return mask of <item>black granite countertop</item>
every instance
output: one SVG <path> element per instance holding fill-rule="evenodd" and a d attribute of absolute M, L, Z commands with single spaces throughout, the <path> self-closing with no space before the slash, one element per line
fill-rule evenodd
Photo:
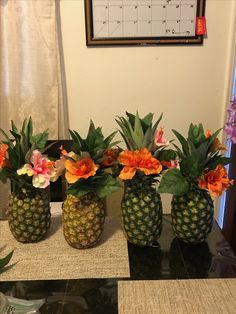
<path fill-rule="evenodd" d="M 123 278 L 127 280 L 192 279 L 215 278 L 236 278 L 236 258 L 215 222 L 213 229 L 206 242 L 198 245 L 188 245 L 175 238 L 171 227 L 169 215 L 164 215 L 163 228 L 161 236 L 156 247 L 138 247 L 128 243 L 130 274 L 130 278 Z M 43 304 L 37 313 L 46 314 L 77 314 L 84 313 L 109 314 L 118 313 L 118 295 L 117 282 L 123 279 L 95 279 L 60 280 L 9 282 L 0 282 L 0 291 L 6 295 L 28 300 L 43 299 Z"/>

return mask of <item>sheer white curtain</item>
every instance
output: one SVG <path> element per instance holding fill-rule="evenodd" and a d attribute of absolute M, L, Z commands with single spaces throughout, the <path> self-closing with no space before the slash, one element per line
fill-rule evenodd
<path fill-rule="evenodd" d="M 67 139 L 68 121 L 67 106 L 66 102 L 61 49 L 60 43 L 59 4 L 59 0 L 0 0 L 0 127 L 8 131 L 10 124 L 10 120 L 14 120 L 17 125 L 21 125 L 22 121 L 27 117 L 32 116 L 34 124 L 34 130 L 38 132 L 49 129 L 51 139 Z M 7 200 L 6 186 L 0 185 L 0 210 L 5 207 Z"/>

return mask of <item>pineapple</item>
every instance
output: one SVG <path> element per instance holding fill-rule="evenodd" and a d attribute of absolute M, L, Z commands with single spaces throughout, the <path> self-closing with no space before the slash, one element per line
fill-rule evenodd
<path fill-rule="evenodd" d="M 142 246 L 150 246 L 155 245 L 156 240 L 160 237 L 161 232 L 162 228 L 162 204 L 159 193 L 157 191 L 154 186 L 155 181 L 151 180 L 147 180 L 143 179 L 135 179 L 125 182 L 125 190 L 121 205 L 122 213 L 122 220 L 123 228 L 127 237 L 128 241 L 134 244 Z"/>
<path fill-rule="evenodd" d="M 152 124 L 153 114 L 149 114 L 142 119 L 139 117 L 138 113 L 135 115 L 127 113 L 127 120 L 123 117 L 118 117 L 117 122 L 121 128 L 120 132 L 126 144 L 128 150 L 121 152 L 118 160 L 124 167 L 119 176 L 121 179 L 125 180 L 125 189 L 121 205 L 122 211 L 122 222 L 125 235 L 128 241 L 139 246 L 151 246 L 155 244 L 161 233 L 162 227 L 162 204 L 161 199 L 156 187 L 157 177 L 163 169 L 161 161 L 175 158 L 172 151 L 163 149 L 166 143 L 164 140 L 159 147 L 155 139 L 158 132 L 156 130 L 162 116 L 158 120 L 153 126 Z"/>
<path fill-rule="evenodd" d="M 221 155 L 220 151 L 225 149 L 217 137 L 220 130 L 216 131 L 212 136 L 209 130 L 205 133 L 202 124 L 196 125 L 191 124 L 188 133 L 188 137 L 186 140 L 179 132 L 172 130 L 182 145 L 182 149 L 175 145 L 177 154 L 179 158 L 179 169 L 169 169 L 165 174 L 162 179 L 159 189 L 160 193 L 168 193 L 173 194 L 171 210 L 172 220 L 172 224 L 175 235 L 181 240 L 187 243 L 196 244 L 205 241 L 212 228 L 214 213 L 214 207 L 212 198 L 221 195 L 232 182 L 226 177 L 227 175 L 224 165 L 228 164 L 230 159 Z"/>
<path fill-rule="evenodd" d="M 63 204 L 63 230 L 66 241 L 73 247 L 81 249 L 91 247 L 97 244 L 104 228 L 105 214 L 105 207 L 104 198 L 111 193 L 117 191 L 121 186 L 109 170 L 113 165 L 113 158 L 111 163 L 111 157 L 115 154 L 111 147 L 116 144 L 111 142 L 116 132 L 105 138 L 102 133 L 100 128 L 96 128 L 91 120 L 87 137 L 83 140 L 76 131 L 70 131 L 73 141 L 72 152 L 68 153 L 64 152 L 63 158 L 65 158 L 65 166 L 66 170 L 65 177 L 69 185 L 65 202 Z"/>
<path fill-rule="evenodd" d="M 196 189 L 183 196 L 179 196 L 175 195 L 172 199 L 172 223 L 174 232 L 178 238 L 186 242 L 193 243 L 197 243 L 202 242 L 206 239 L 212 228 L 213 222 L 214 211 L 214 207 L 212 199 L 208 192 L 205 190 Z"/>
<path fill-rule="evenodd" d="M 0 179 L 5 182 L 9 178 L 11 182 L 11 193 L 9 202 L 8 219 L 11 232 L 17 240 L 24 243 L 33 242 L 37 242 L 43 238 L 50 226 L 50 216 L 49 193 L 46 188 L 54 172 L 54 167 L 52 162 L 41 154 L 40 150 L 46 150 L 45 146 L 47 141 L 48 135 L 47 131 L 34 135 L 33 134 L 32 118 L 24 120 L 22 128 L 19 132 L 13 121 L 10 133 L 15 138 L 13 142 L 1 128 L 0 131 L 5 139 L 0 146 L 0 152 L 2 149 L 2 162 L 0 165 Z"/>
<path fill-rule="evenodd" d="M 99 240 L 101 236 L 102 232 L 104 228 L 105 212 L 104 204 L 102 200 L 97 195 L 92 193 L 85 194 L 87 195 L 79 197 L 69 194 L 64 203 L 63 210 L 63 219 L 64 235 L 68 243 L 72 246 L 79 248 L 87 248 L 92 246 L 96 244 Z"/>
<path fill-rule="evenodd" d="M 11 232 L 17 240 L 24 243 L 28 243 L 37 242 L 43 238 L 50 226 L 51 216 L 50 212 L 49 195 L 47 189 L 37 189 L 33 187 L 15 187 L 12 191 L 10 196 L 8 216 L 8 220 Z"/>

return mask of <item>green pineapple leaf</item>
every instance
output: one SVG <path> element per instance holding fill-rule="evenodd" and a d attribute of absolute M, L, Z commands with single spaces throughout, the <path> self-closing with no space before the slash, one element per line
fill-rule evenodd
<path fill-rule="evenodd" d="M 0 127 L 0 132 L 3 136 L 5 138 L 5 142 L 4 140 L 3 143 L 8 144 L 9 147 L 14 148 L 14 144 L 13 143 L 9 137 L 4 131 L 4 129 L 3 131 Z"/>
<path fill-rule="evenodd" d="M 204 166 L 202 162 L 200 161 L 199 156 L 195 155 L 190 155 L 192 156 L 188 156 L 181 161 L 180 164 L 180 169 L 182 174 L 186 176 L 188 176 L 192 178 L 196 178 L 202 175 L 202 174 L 204 170 Z"/>
<path fill-rule="evenodd" d="M 96 155 L 98 151 L 103 150 L 107 148 L 106 144 L 104 141 L 104 137 L 103 135 L 100 127 L 97 128 L 90 132 L 85 140 L 83 140 L 83 146 L 87 147 L 85 151 L 87 151 L 93 159 L 95 155 Z"/>
<path fill-rule="evenodd" d="M 184 155 L 180 148 L 175 144 L 173 143 L 171 144 L 175 147 L 177 156 L 181 159 L 184 158 Z"/>
<path fill-rule="evenodd" d="M 24 120 L 22 125 L 21 134 L 24 134 L 26 137 L 28 133 L 28 122 L 27 118 L 25 119 Z"/>
<path fill-rule="evenodd" d="M 7 181 L 8 176 L 7 173 L 6 168 L 3 168 L 0 172 L 0 180 L 2 183 L 6 183 Z"/>
<path fill-rule="evenodd" d="M 162 161 L 166 161 L 175 160 L 176 158 L 176 153 L 175 151 L 170 149 L 169 150 L 165 150 L 161 149 L 163 150 L 157 151 L 154 153 L 154 158 L 155 156 L 158 160 Z"/>
<path fill-rule="evenodd" d="M 10 253 L 3 258 L 0 259 L 0 273 L 1 273 L 6 270 L 6 267 L 4 266 L 8 265 L 13 255 L 14 251 L 11 251 Z"/>
<path fill-rule="evenodd" d="M 131 150 L 133 149 L 137 149 L 134 141 L 130 132 L 130 130 L 128 126 L 127 127 L 127 122 L 124 118 L 123 121 L 121 118 L 123 117 L 118 117 L 118 119 L 116 119 L 116 121 L 120 127 L 122 129 L 118 131 L 121 135 L 127 147 L 127 149 Z"/>
<path fill-rule="evenodd" d="M 12 134 L 16 141 L 20 141 L 21 137 L 21 135 L 11 130 L 10 131 L 11 135 Z"/>
<path fill-rule="evenodd" d="M 127 131 L 133 139 L 134 131 L 133 133 L 134 126 L 131 125 L 130 121 L 126 120 L 124 117 L 120 117 L 120 119 Z"/>
<path fill-rule="evenodd" d="M 48 133 L 46 130 L 45 132 L 37 134 L 31 137 L 30 144 L 32 145 L 31 149 L 33 150 L 36 149 L 40 149 L 40 150 L 44 148 L 46 145 L 48 138 Z M 24 138 L 24 136 L 21 137 Z"/>
<path fill-rule="evenodd" d="M 21 153 L 24 157 L 26 155 L 30 148 L 30 144 L 24 133 L 22 133 L 21 136 L 19 144 L 21 145 L 19 145 L 21 149 Z"/>
<path fill-rule="evenodd" d="M 211 146 L 221 131 L 223 129 L 221 128 L 219 129 L 215 132 L 206 140 L 208 140 L 208 144 L 209 150 Z"/>
<path fill-rule="evenodd" d="M 181 195 L 187 193 L 189 187 L 186 179 L 181 173 L 178 169 L 176 169 L 172 168 L 174 169 L 170 169 L 163 175 L 158 191 L 161 193 L 167 193 L 175 195 Z"/>
<path fill-rule="evenodd" d="M 90 123 L 88 131 L 88 136 L 89 134 L 89 133 L 95 131 L 95 126 L 92 120 L 90 118 Z"/>
<path fill-rule="evenodd" d="M 144 119 L 140 118 L 138 112 L 136 112 L 136 115 L 126 112 L 128 119 L 126 119 L 123 117 L 117 117 L 116 121 L 120 127 L 119 131 L 126 145 L 128 150 L 134 150 L 141 149 L 145 147 L 150 151 L 153 152 L 156 147 L 153 140 L 155 136 L 156 129 L 162 117 L 162 113 L 156 123 L 152 126 L 153 113 L 150 113 L 143 118 Z"/>
<path fill-rule="evenodd" d="M 13 120 L 11 120 L 11 123 L 12 131 L 17 134 L 20 135 L 20 134 L 17 127 L 16 126 Z"/>
<path fill-rule="evenodd" d="M 153 135 L 152 130 L 152 129 L 150 126 L 146 131 L 144 135 L 143 140 L 142 148 L 148 147 L 146 148 L 150 151 L 152 151 L 152 147 L 154 144 L 152 140 L 153 138 L 152 133 Z"/>
<path fill-rule="evenodd" d="M 135 141 L 138 148 L 139 149 L 140 149 L 144 146 L 142 146 L 143 142 L 143 139 L 144 135 L 142 125 L 137 111 L 135 118 L 135 122 L 133 136 L 134 141 Z"/>
<path fill-rule="evenodd" d="M 172 129 L 173 132 L 178 139 L 182 146 L 183 153 L 187 156 L 189 156 L 190 152 L 189 151 L 189 146 L 187 140 L 185 140 L 185 139 L 180 133 L 175 130 Z"/>
<path fill-rule="evenodd" d="M 146 115 L 142 120 L 148 127 L 151 126 L 154 114 L 152 113 L 150 113 Z M 145 133 L 145 130 L 144 131 Z"/>
<path fill-rule="evenodd" d="M 97 182 L 97 185 L 95 189 L 96 194 L 101 198 L 103 198 L 114 192 L 118 191 L 121 187 L 121 184 L 114 178 L 109 174 L 108 174 L 104 176 Z"/>
<path fill-rule="evenodd" d="M 188 141 L 191 141 L 196 147 L 206 140 L 206 137 L 204 131 L 203 125 L 200 123 L 198 126 L 191 123 L 189 128 L 188 135 Z"/>
<path fill-rule="evenodd" d="M 73 152 L 79 154 L 81 152 L 82 146 L 82 139 L 79 134 L 75 131 L 73 129 L 73 131 L 69 129 L 69 132 L 73 141 L 73 144 L 71 148 Z"/>
<path fill-rule="evenodd" d="M 230 163 L 231 161 L 232 163 L 232 158 L 230 158 L 220 155 L 216 155 L 212 157 L 205 165 L 205 167 L 206 167 L 210 170 L 214 170 L 217 166 L 217 165 L 221 164 L 222 165 L 226 165 Z"/>
<path fill-rule="evenodd" d="M 145 133 L 147 129 L 151 126 L 153 117 L 153 113 L 150 113 L 147 115 L 142 119 L 140 117 L 140 121 L 142 128 L 143 132 Z M 134 130 L 135 126 L 135 120 L 138 115 L 138 111 L 137 110 L 136 115 L 134 115 L 130 113 L 126 112 L 126 114 L 131 125 Z"/>
<path fill-rule="evenodd" d="M 163 115 L 163 113 L 161 113 L 160 117 L 158 119 L 155 124 L 154 123 L 153 129 L 156 129 L 157 128 L 159 124 L 162 119 Z"/>
<path fill-rule="evenodd" d="M 208 153 L 208 143 L 205 141 L 204 141 L 197 147 L 191 142 L 189 142 L 190 150 L 190 154 L 194 156 L 197 156 L 202 163 L 204 163 L 207 157 Z"/>
<path fill-rule="evenodd" d="M 128 116 L 128 121 L 129 121 L 132 127 L 133 128 L 134 128 L 135 122 L 135 115 L 132 114 L 128 112 L 126 112 L 127 118 Z"/>
<path fill-rule="evenodd" d="M 154 139 L 156 131 L 157 128 L 163 116 L 163 113 L 162 113 L 156 122 L 153 126 L 152 129 L 152 133 L 151 138 Z"/>
<path fill-rule="evenodd" d="M 67 194 L 71 194 L 77 197 L 81 197 L 93 191 L 93 188 L 91 184 L 89 178 L 88 180 L 82 179 L 79 180 L 68 187 L 67 192 Z"/>
<path fill-rule="evenodd" d="M 114 131 L 114 132 L 109 135 L 109 136 L 104 139 L 105 146 L 108 148 L 113 146 L 121 142 L 118 141 L 114 142 L 112 142 L 112 141 L 115 136 L 117 133 L 117 131 Z"/>

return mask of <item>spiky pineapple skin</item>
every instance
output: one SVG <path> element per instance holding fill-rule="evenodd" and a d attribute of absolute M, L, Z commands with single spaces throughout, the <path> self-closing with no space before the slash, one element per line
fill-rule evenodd
<path fill-rule="evenodd" d="M 105 208 L 103 200 L 93 193 L 89 193 L 79 198 L 73 195 L 69 194 L 63 204 L 63 230 L 65 238 L 68 244 L 76 248 L 82 249 L 91 247 L 97 244 L 102 234 L 104 228 L 105 214 Z"/>
<path fill-rule="evenodd" d="M 159 194 L 154 187 L 150 184 L 145 184 L 134 182 L 131 179 L 129 182 L 125 182 L 125 188 L 124 193 L 121 204 L 122 214 L 122 223 L 124 232 L 126 237 L 129 242 L 139 246 L 153 246 L 157 240 L 160 236 L 162 228 L 162 204 L 161 199 Z"/>
<path fill-rule="evenodd" d="M 21 187 L 17 188 L 15 187 L 10 196 L 8 214 L 8 220 L 10 228 L 13 235 L 19 242 L 26 243 L 31 243 L 40 241 L 44 237 L 50 226 L 51 220 L 49 197 L 47 189 L 39 189 L 32 187 Z"/>
<path fill-rule="evenodd" d="M 214 207 L 212 199 L 208 192 L 205 190 L 195 189 L 184 195 L 180 196 L 173 196 L 171 206 L 172 224 L 174 232 L 177 238 L 187 243 L 197 244 L 205 241 L 208 235 L 211 231 L 213 223 L 214 211 Z"/>

